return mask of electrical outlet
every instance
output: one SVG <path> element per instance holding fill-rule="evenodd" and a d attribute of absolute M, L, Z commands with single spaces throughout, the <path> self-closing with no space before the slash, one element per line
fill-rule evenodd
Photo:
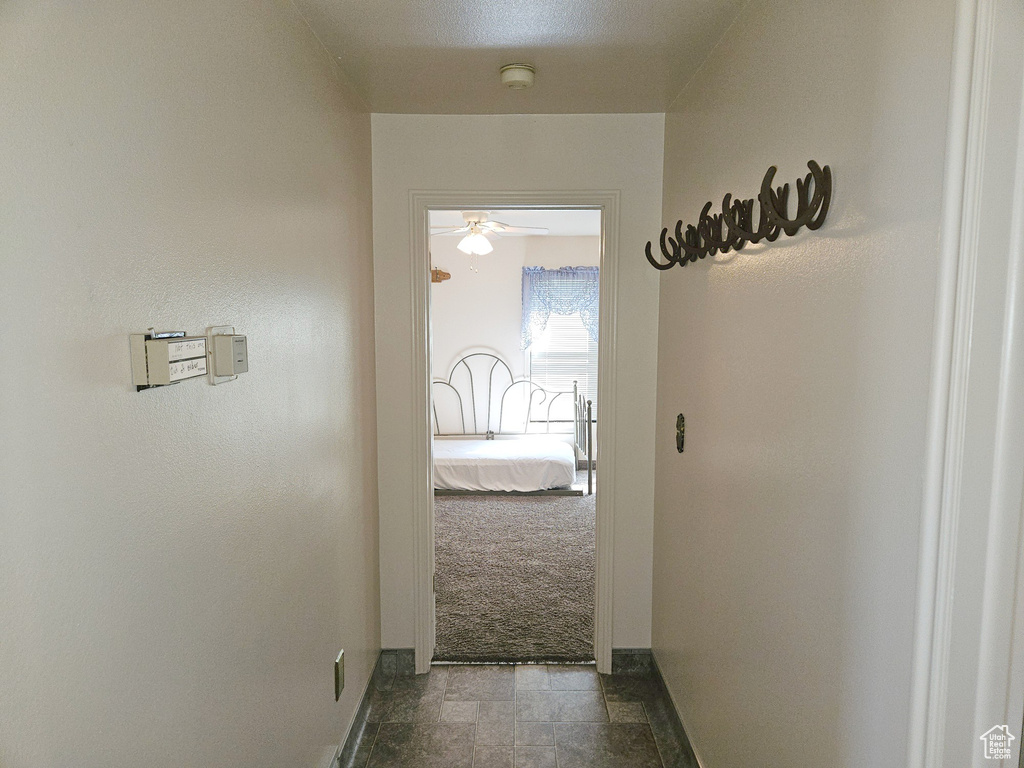
<path fill-rule="evenodd" d="M 335 700 L 338 701 L 344 688 L 345 681 L 344 668 L 344 650 L 341 650 L 335 661 L 334 666 Z"/>

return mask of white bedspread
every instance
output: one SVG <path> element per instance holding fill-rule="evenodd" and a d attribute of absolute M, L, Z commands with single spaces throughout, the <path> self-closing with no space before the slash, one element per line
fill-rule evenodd
<path fill-rule="evenodd" d="M 576 462 L 573 448 L 562 439 L 545 435 L 529 435 L 511 439 L 435 439 L 433 444 L 434 458 L 434 485 L 435 489 L 485 491 L 535 491 L 568 486 L 575 482 Z"/>

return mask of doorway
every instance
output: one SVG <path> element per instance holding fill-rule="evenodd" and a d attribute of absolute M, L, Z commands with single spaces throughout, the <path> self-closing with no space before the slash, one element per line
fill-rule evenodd
<path fill-rule="evenodd" d="M 414 231 L 414 294 L 415 362 L 423 400 L 414 404 L 414 423 L 412 427 L 417 446 L 417 464 L 424 468 L 416 476 L 424 478 L 414 506 L 416 547 L 416 672 L 426 672 L 434 655 L 436 635 L 435 566 L 435 516 L 432 472 L 434 425 L 430 328 L 431 275 L 430 212 L 488 211 L 499 221 L 503 211 L 591 210 L 600 214 L 599 257 L 599 293 L 597 389 L 594 419 L 600 426 L 594 442 L 595 454 L 600 455 L 601 485 L 595 494 L 594 531 L 595 547 L 593 581 L 593 655 L 599 671 L 611 671 L 611 623 L 612 601 L 611 566 L 613 549 L 612 516 L 614 449 L 615 356 L 614 321 L 616 302 L 618 192 L 559 192 L 490 193 L 412 192 Z"/>
<path fill-rule="evenodd" d="M 598 402 L 601 211 L 597 209 L 506 209 L 494 210 L 429 210 L 431 270 L 430 318 L 435 560 L 435 662 L 585 662 L 594 660 L 595 520 L 595 408 Z"/>

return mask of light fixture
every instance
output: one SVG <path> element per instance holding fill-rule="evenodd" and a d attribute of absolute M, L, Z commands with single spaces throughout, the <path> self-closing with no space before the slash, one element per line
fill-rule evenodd
<path fill-rule="evenodd" d="M 493 247 L 489 240 L 483 233 L 480 227 L 475 224 L 470 227 L 470 232 L 458 243 L 457 248 L 464 253 L 471 255 L 485 255 L 493 252 Z"/>
<path fill-rule="evenodd" d="M 515 63 L 501 66 L 500 73 L 501 82 L 509 88 L 518 90 L 531 87 L 534 83 L 535 68 L 529 64 Z"/>

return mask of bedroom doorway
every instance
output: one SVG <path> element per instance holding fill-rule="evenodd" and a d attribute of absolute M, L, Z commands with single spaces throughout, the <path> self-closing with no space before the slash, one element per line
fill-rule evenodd
<path fill-rule="evenodd" d="M 494 211 L 463 208 L 428 211 L 431 276 L 429 306 L 434 533 L 435 662 L 594 662 L 596 567 L 596 446 L 600 337 L 599 323 L 602 240 L 602 209 L 503 208 Z"/>
<path fill-rule="evenodd" d="M 412 352 L 416 391 L 423 394 L 412 401 L 410 430 L 414 448 L 413 540 L 414 548 L 412 607 L 415 672 L 428 673 L 435 650 L 435 516 L 432 469 L 433 415 L 431 388 L 431 316 L 432 264 L 430 246 L 430 212 L 480 210 L 495 213 L 497 221 L 505 210 L 600 210 L 599 319 L 598 397 L 595 411 L 594 454 L 601 481 L 594 486 L 595 519 L 593 653 L 598 673 L 611 673 L 612 643 L 614 534 L 614 500 L 616 496 L 616 345 L 615 322 L 617 291 L 620 192 L 616 191 L 537 191 L 503 192 L 414 191 L 410 193 L 413 259 L 412 286 L 413 347 Z"/>

